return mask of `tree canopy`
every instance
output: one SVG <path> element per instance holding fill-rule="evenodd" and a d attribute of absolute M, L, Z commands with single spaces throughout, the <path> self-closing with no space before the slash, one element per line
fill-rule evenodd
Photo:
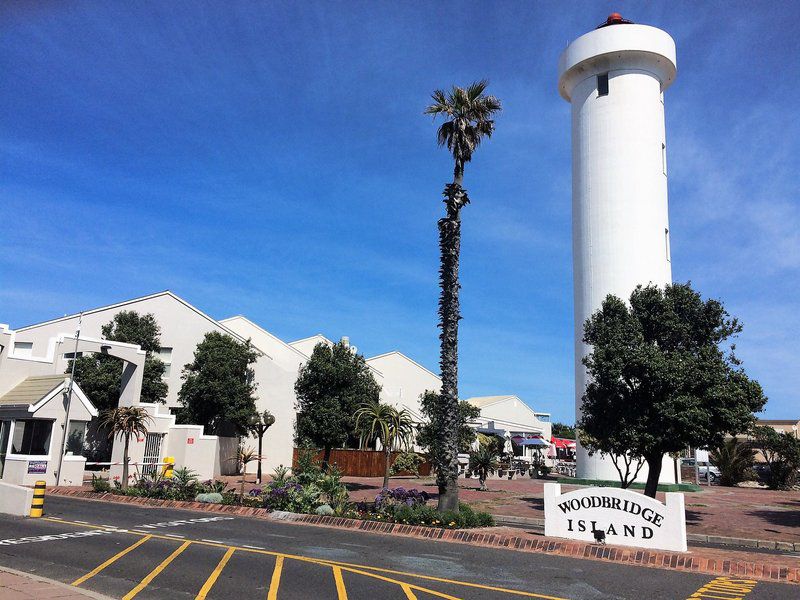
<path fill-rule="evenodd" d="M 576 439 L 576 431 L 575 426 L 565 424 L 560 422 L 556 422 L 552 424 L 552 436 L 560 438 L 569 439 L 573 440 Z"/>
<path fill-rule="evenodd" d="M 664 455 L 690 447 L 716 447 L 722 444 L 725 434 L 734 435 L 748 430 L 755 421 L 754 413 L 762 410 L 766 400 L 760 384 L 748 378 L 735 354 L 731 340 L 743 330 L 741 324 L 727 313 L 720 301 L 705 300 L 688 284 L 636 287 L 628 304 L 613 295 L 607 296 L 600 309 L 585 322 L 583 341 L 591 347 L 591 353 L 582 360 L 590 378 L 582 400 L 582 416 L 578 424 L 582 442 L 589 450 L 610 454 L 615 461 L 623 486 L 627 484 L 621 465 L 623 460 L 646 461 L 649 470 L 645 493 L 654 498 Z"/>
<path fill-rule="evenodd" d="M 438 469 L 440 464 L 449 460 L 442 442 L 441 429 L 442 416 L 440 412 L 443 408 L 435 391 L 426 391 L 421 397 L 421 412 L 428 420 L 419 426 L 416 441 L 417 445 L 427 452 L 434 467 Z M 458 453 L 468 453 L 476 435 L 475 430 L 468 424 L 480 416 L 481 409 L 463 400 L 458 403 L 457 419 L 458 423 Z"/>
<path fill-rule="evenodd" d="M 758 426 L 753 429 L 753 445 L 761 451 L 769 467 L 766 479 L 767 485 L 772 489 L 791 489 L 797 481 L 800 467 L 800 442 L 795 435 L 787 433 L 779 433 L 769 426 Z"/>
<path fill-rule="evenodd" d="M 147 354 L 143 374 L 141 401 L 151 403 L 164 403 L 169 386 L 164 380 L 165 364 L 152 353 L 160 351 L 160 328 L 153 314 L 141 315 L 134 311 L 122 311 L 113 316 L 113 320 L 101 327 L 103 339 L 139 345 Z M 120 395 L 122 371 L 122 360 L 98 352 L 78 357 L 75 363 L 75 380 L 87 396 L 100 412 L 118 407 Z M 65 371 L 71 372 L 72 360 Z"/>
<path fill-rule="evenodd" d="M 208 433 L 220 435 L 246 435 L 250 427 L 252 417 L 256 412 L 252 365 L 259 355 L 249 342 L 241 342 L 228 335 L 217 332 L 208 332 L 196 348 L 193 361 L 185 366 L 182 374 L 183 384 L 178 396 L 181 406 L 177 414 L 178 422 L 204 425 Z"/>
<path fill-rule="evenodd" d="M 327 464 L 331 449 L 343 446 L 351 439 L 356 438 L 355 415 L 361 404 L 379 401 L 380 387 L 362 356 L 340 341 L 332 346 L 320 343 L 316 345 L 308 362 L 301 367 L 295 386 L 297 418 L 295 428 L 296 443 L 301 446 L 310 444 L 325 450 L 324 464 Z"/>

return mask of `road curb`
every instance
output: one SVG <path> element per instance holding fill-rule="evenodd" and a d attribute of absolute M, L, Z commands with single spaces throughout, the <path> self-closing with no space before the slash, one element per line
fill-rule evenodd
<path fill-rule="evenodd" d="M 0 565 L 0 572 L 8 573 L 22 578 L 44 583 L 57 588 L 67 591 L 76 596 L 82 596 L 87 598 L 91 598 L 95 600 L 114 600 L 113 598 L 88 590 L 80 588 L 55 580 L 4 566 Z M 49 595 L 46 597 L 54 597 Z"/>
<path fill-rule="evenodd" d="M 791 564 L 729 559 L 703 554 L 703 548 L 692 548 L 688 553 L 668 552 L 602 545 L 538 536 L 534 539 L 520 535 L 503 534 L 489 529 L 447 529 L 373 521 L 275 511 L 270 513 L 265 509 L 224 505 L 214 505 L 188 501 L 177 501 L 121 496 L 107 493 L 99 494 L 82 490 L 65 490 L 52 489 L 51 494 L 60 496 L 144 506 L 193 510 L 199 512 L 212 512 L 259 518 L 281 522 L 417 538 L 526 552 L 546 553 L 582 559 L 596 560 L 690 572 L 735 576 L 800 585 L 800 561 L 786 561 Z"/>

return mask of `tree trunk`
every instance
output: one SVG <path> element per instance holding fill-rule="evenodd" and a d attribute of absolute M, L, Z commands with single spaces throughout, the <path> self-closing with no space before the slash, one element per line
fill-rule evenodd
<path fill-rule="evenodd" d="M 660 476 L 662 465 L 662 455 L 652 456 L 645 458 L 648 465 L 648 474 L 645 489 L 645 495 L 655 499 L 656 496 L 657 488 Z"/>
<path fill-rule="evenodd" d="M 457 163 L 454 173 L 454 183 L 446 186 L 444 192 L 447 215 L 438 221 L 441 253 L 440 280 L 441 290 L 439 305 L 441 353 L 440 360 L 442 383 L 439 399 L 439 434 L 441 438 L 441 455 L 437 461 L 437 485 L 439 490 L 438 511 L 458 510 L 458 437 L 459 427 L 458 394 L 458 323 L 461 318 L 459 296 L 460 214 L 461 208 L 469 201 L 466 192 L 460 187 L 463 180 L 463 165 Z"/>
<path fill-rule="evenodd" d="M 127 490 L 128 488 L 129 464 L 128 466 L 129 458 L 129 445 L 130 435 L 126 434 L 124 438 L 123 466 L 122 471 L 122 478 L 121 487 L 123 491 Z"/>
<path fill-rule="evenodd" d="M 389 482 L 391 463 L 391 450 L 387 447 L 385 450 L 385 471 L 383 483 L 383 488 L 389 488 Z"/>
<path fill-rule="evenodd" d="M 263 433 L 259 434 L 258 454 L 257 477 L 257 483 L 261 485 L 262 479 L 262 453 Z"/>
<path fill-rule="evenodd" d="M 329 447 L 325 447 L 324 450 L 322 465 L 322 469 L 323 473 L 327 473 L 329 469 L 329 465 L 332 449 Z"/>

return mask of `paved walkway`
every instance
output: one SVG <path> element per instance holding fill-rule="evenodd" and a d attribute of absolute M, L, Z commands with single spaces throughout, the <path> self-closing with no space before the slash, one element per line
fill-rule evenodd
<path fill-rule="evenodd" d="M 5 600 L 38 600 L 47 599 L 70 600 L 85 600 L 89 598 L 100 600 L 108 598 L 99 594 L 86 590 L 81 590 L 63 583 L 14 570 L 0 567 L 0 599 Z"/>

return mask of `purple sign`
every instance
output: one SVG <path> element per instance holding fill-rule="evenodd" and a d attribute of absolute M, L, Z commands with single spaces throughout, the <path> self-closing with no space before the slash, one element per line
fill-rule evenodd
<path fill-rule="evenodd" d="M 27 474 L 46 474 L 47 470 L 47 461 L 28 461 Z"/>

